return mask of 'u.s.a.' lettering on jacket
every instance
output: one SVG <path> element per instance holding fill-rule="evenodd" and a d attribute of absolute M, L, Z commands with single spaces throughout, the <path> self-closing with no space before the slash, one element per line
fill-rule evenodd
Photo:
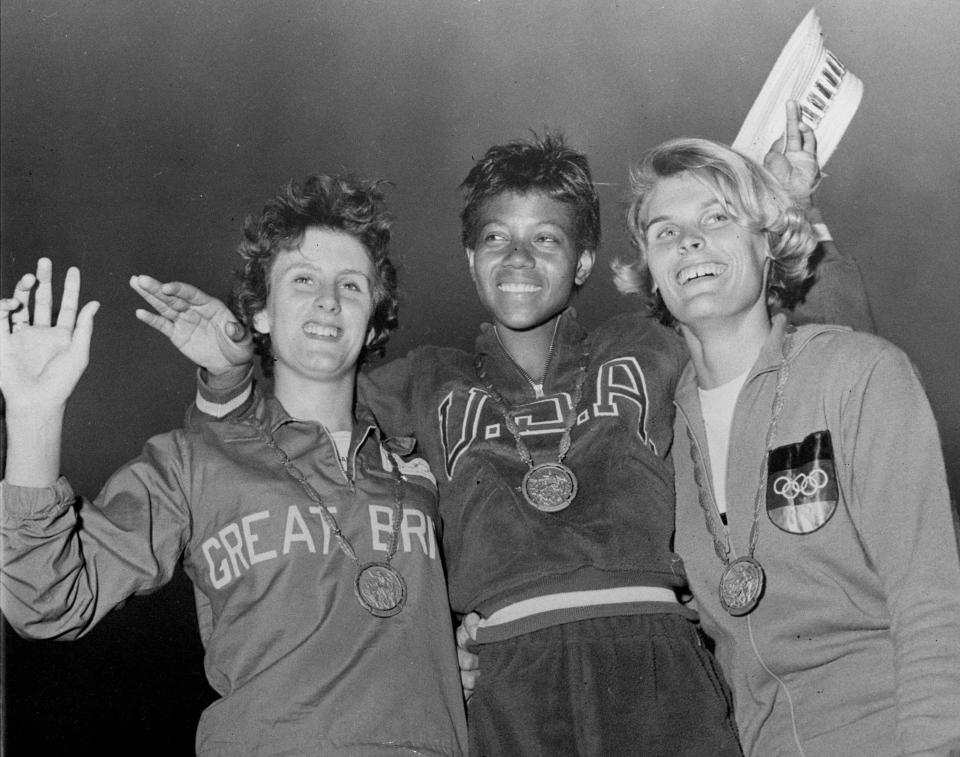
<path fill-rule="evenodd" d="M 447 479 L 452 478 L 458 463 L 476 441 L 495 439 L 510 435 L 488 392 L 480 387 L 472 387 L 465 392 L 454 390 L 444 396 L 437 408 L 437 417 Z M 638 440 L 656 454 L 657 449 L 647 429 L 649 403 L 646 379 L 637 357 L 621 356 L 604 362 L 598 367 L 593 383 L 593 402 L 581 401 L 575 427 L 599 418 L 633 413 L 637 415 L 636 430 Z M 565 391 L 542 397 L 514 407 L 514 416 L 521 435 L 527 437 L 563 434 L 564 421 L 573 401 L 572 395 Z M 588 386 L 583 393 L 589 399 Z"/>

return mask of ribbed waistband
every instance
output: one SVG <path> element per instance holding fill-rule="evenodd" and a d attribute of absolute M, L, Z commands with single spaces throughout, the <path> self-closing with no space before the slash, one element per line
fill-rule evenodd
<path fill-rule="evenodd" d="M 596 590 L 566 592 L 546 595 L 516 602 L 501 608 L 480 621 L 477 637 L 477 643 L 488 643 L 502 640 L 550 626 L 589 618 L 662 612 L 696 615 L 679 604 L 673 589 L 650 586 L 631 586 Z"/>

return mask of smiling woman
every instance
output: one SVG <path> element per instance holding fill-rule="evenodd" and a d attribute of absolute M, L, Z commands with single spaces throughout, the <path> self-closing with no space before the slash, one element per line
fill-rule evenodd
<path fill-rule="evenodd" d="M 676 476 L 676 548 L 683 559 L 705 630 L 715 640 L 717 657 L 734 692 L 736 715 L 745 755 L 794 754 L 944 754 L 960 746 L 960 568 L 936 424 L 910 361 L 898 348 L 880 338 L 832 325 L 791 326 L 783 314 L 770 318 L 771 304 L 793 305 L 812 276 L 813 233 L 801 209 L 785 198 L 774 176 L 726 146 L 702 140 L 675 140 L 653 149 L 635 170 L 629 220 L 639 258 L 618 270 L 621 287 L 654 293 L 653 309 L 678 326 L 692 357 L 677 386 L 673 458 Z"/>
<path fill-rule="evenodd" d="M 275 392 L 289 412 L 300 417 L 308 417 L 318 383 L 338 398 L 351 393 L 358 361 L 362 351 L 375 335 L 370 324 L 374 309 L 373 280 L 376 273 L 369 253 L 357 239 L 346 233 L 311 226 L 306 230 L 299 246 L 279 253 L 270 265 L 267 307 L 253 315 L 251 321 L 257 335 L 270 335 L 269 349 L 274 362 Z M 342 430 L 349 428 L 351 405 L 338 404 L 341 418 L 328 420 L 328 430 Z"/>
<path fill-rule="evenodd" d="M 69 269 L 57 324 L 51 317 L 52 265 L 46 258 L 19 283 L 11 299 L 0 301 L 0 367 L 10 443 L 3 489 L 4 515 L 0 532 L 5 616 L 20 634 L 36 638 L 78 639 L 131 595 L 151 592 L 168 582 L 180 563 L 194 585 L 208 681 L 220 696 L 204 711 L 196 736 L 197 754 L 463 755 L 465 724 L 442 563 L 437 544 L 437 488 L 426 462 L 412 456 L 413 440 L 385 438 L 366 405 L 355 400 L 355 375 L 364 352 L 383 344 L 396 319 L 396 276 L 388 255 L 389 223 L 377 185 L 350 178 L 316 176 L 289 186 L 248 226 L 239 250 L 245 261 L 234 291 L 236 317 L 253 332 L 262 358 L 275 374 L 274 394 L 259 397 L 237 419 L 155 436 L 138 458 L 113 474 L 95 501 L 76 497 L 58 469 L 64 406 L 86 366 L 96 304 L 87 304 L 79 313 L 79 270 Z M 211 372 L 230 370 L 230 358 L 196 347 L 223 323 L 191 321 L 181 298 L 198 297 L 197 291 L 139 276 L 130 283 L 160 312 L 137 314 Z M 232 352 L 241 363 L 250 359 L 249 342 Z"/>

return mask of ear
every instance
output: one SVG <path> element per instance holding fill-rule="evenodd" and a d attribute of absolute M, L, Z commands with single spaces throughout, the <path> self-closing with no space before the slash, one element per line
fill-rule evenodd
<path fill-rule="evenodd" d="M 270 333 L 270 320 L 266 310 L 262 310 L 253 315 L 252 323 L 257 332 L 264 334 Z"/>
<path fill-rule="evenodd" d="M 468 265 L 471 277 L 476 282 L 475 265 L 475 253 L 473 249 L 469 248 L 464 248 L 465 253 L 468 261 Z"/>
<path fill-rule="evenodd" d="M 594 250 L 583 250 L 580 254 L 577 263 L 575 275 L 575 282 L 577 286 L 581 286 L 589 277 L 592 271 L 594 264 L 596 255 Z"/>

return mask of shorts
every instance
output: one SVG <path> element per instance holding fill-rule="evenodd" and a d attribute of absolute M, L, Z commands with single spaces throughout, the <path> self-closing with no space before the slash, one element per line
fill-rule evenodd
<path fill-rule="evenodd" d="M 471 757 L 643 756 L 648 757 L 739 757 L 742 753 L 734 719 L 732 695 L 715 660 L 705 646 L 696 624 L 678 613 L 655 613 L 639 615 L 604 617 L 562 624 L 479 647 L 480 675 L 467 709 Z"/>

